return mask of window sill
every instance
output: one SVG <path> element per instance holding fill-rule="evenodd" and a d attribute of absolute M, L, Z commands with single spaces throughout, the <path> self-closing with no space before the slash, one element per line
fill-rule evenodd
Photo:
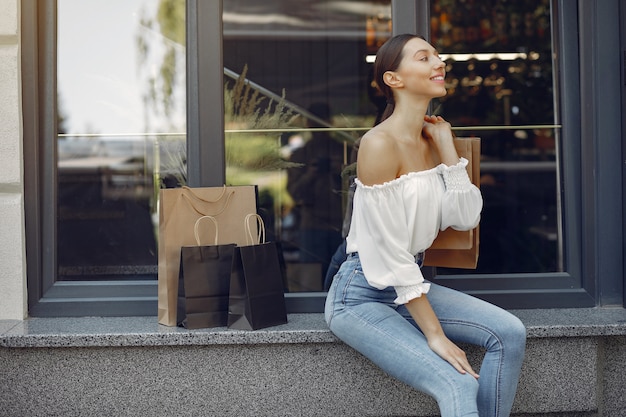
<path fill-rule="evenodd" d="M 143 317 L 109 317 L 59 318 L 30 318 L 23 321 L 11 320 L 0 321 L 0 346 L 10 348 L 119 346 L 162 346 L 217 345 L 288 344 L 324 343 L 337 343 L 338 339 L 328 330 L 321 313 L 290 314 L 288 324 L 252 331 L 246 331 L 217 328 L 190 330 L 159 325 L 155 316 Z M 529 338 L 620 336 L 626 335 L 626 309 L 618 308 L 588 308 L 584 309 L 560 309 L 510 310 L 526 324 Z"/>

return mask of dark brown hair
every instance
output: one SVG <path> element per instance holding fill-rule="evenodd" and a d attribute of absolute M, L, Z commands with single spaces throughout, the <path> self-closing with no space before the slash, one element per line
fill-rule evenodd
<path fill-rule="evenodd" d="M 387 102 L 387 105 L 378 123 L 382 122 L 392 114 L 395 106 L 395 103 L 392 89 L 384 82 L 383 75 L 388 71 L 394 71 L 398 68 L 403 57 L 403 48 L 408 41 L 414 38 L 424 39 L 423 37 L 412 34 L 401 34 L 393 37 L 386 41 L 379 49 L 376 55 L 373 72 L 373 76 L 377 87 L 384 96 Z"/>

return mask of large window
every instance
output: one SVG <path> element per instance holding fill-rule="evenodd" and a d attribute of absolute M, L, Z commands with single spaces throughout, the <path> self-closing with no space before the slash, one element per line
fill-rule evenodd
<path fill-rule="evenodd" d="M 254 121 L 226 113 L 226 177 L 228 182 L 259 184 L 266 213 L 278 239 L 282 239 L 288 265 L 288 291 L 323 291 L 327 264 L 341 237 L 348 181 L 353 143 L 371 125 L 384 105 L 371 87 L 372 63 L 378 47 L 394 32 L 414 31 L 410 28 L 393 28 L 391 2 L 360 2 L 342 3 L 320 0 L 303 5 L 275 0 L 264 3 L 225 0 L 223 14 L 223 52 L 227 88 L 240 73 L 264 97 L 286 103 L 287 114 L 295 116 L 295 122 L 285 119 L 271 126 L 255 127 Z M 565 267 L 561 167 L 561 133 L 558 82 L 554 77 L 559 64 L 554 53 L 557 6 L 542 0 L 513 3 L 497 0 L 479 3 L 449 0 L 433 0 L 428 3 L 429 17 L 420 16 L 420 10 L 404 2 L 393 2 L 396 14 L 416 12 L 415 30 L 428 36 L 446 62 L 448 96 L 433 102 L 432 111 L 450 120 L 459 136 L 478 136 L 482 138 L 481 182 L 485 203 L 481 224 L 481 253 L 477 270 L 438 269 L 431 273 L 453 285 L 472 291 L 502 289 L 526 280 L 525 286 L 532 288 L 526 274 L 550 274 L 561 277 Z M 491 277 L 486 287 L 475 284 L 480 280 L 459 278 L 467 275 Z M 302 165 L 280 169 L 280 160 Z M 260 167 L 259 160 L 270 161 L 271 169 Z M 317 111 L 323 120 L 311 120 Z"/>
<path fill-rule="evenodd" d="M 58 280 L 118 280 L 155 279 L 157 259 L 156 231 L 158 227 L 157 198 L 160 184 L 176 181 L 175 173 L 184 173 L 184 166 L 176 170 L 168 170 L 172 161 L 181 160 L 185 146 L 185 94 L 184 3 L 162 2 L 156 0 L 110 1 L 90 4 L 77 0 L 57 0 L 57 119 L 57 218 L 56 267 Z"/>
<path fill-rule="evenodd" d="M 560 1 L 531 0 L 517 3 L 495 0 L 481 3 L 450 0 L 414 1 L 281 1 L 120 0 L 87 7 L 78 0 L 26 1 L 24 15 L 39 18 L 24 25 L 39 58 L 24 61 L 25 74 L 32 70 L 41 80 L 32 87 L 41 101 L 34 114 L 41 127 L 24 146 L 40 159 L 27 163 L 29 252 L 29 277 L 31 315 L 156 314 L 158 188 L 187 185 L 256 184 L 259 188 L 259 208 L 267 223 L 269 238 L 281 241 L 287 263 L 287 287 L 289 311 L 322 311 L 327 263 L 345 233 L 343 223 L 355 140 L 374 124 L 383 104 L 371 85 L 372 60 L 379 46 L 394 33 L 413 32 L 429 37 L 447 63 L 448 96 L 434 102 L 432 110 L 453 122 L 457 135 L 482 137 L 482 187 L 485 205 L 481 226 L 481 257 L 476 271 L 437 269 L 431 275 L 449 285 L 483 296 L 506 307 L 590 305 L 594 302 L 581 275 L 581 150 L 576 6 Z M 523 293 L 536 293 L 531 302 Z"/>
<path fill-rule="evenodd" d="M 25 140 L 26 153 L 41 157 L 32 163 L 26 177 L 27 189 L 38 190 L 29 195 L 29 210 L 33 213 L 28 243 L 30 313 L 34 315 L 114 315 L 155 314 L 158 252 L 158 193 L 161 186 L 184 183 L 186 143 L 185 1 L 119 0 L 91 3 L 73 0 L 56 0 L 42 2 L 26 2 L 23 7 L 25 39 L 32 39 L 37 59 L 24 58 L 25 67 L 39 74 L 41 83 L 25 83 L 26 88 L 37 88 L 38 131 L 32 141 Z"/>

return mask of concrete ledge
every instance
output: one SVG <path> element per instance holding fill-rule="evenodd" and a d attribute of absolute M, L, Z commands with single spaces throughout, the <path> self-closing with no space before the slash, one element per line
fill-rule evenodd
<path fill-rule="evenodd" d="M 191 330 L 181 328 L 158 325 L 156 317 L 94 317 L 72 318 L 30 318 L 24 321 L 10 320 L 0 320 L 0 347 L 83 347 L 106 346 L 163 346 L 269 344 L 334 343 L 340 342 L 328 329 L 321 314 L 290 314 L 288 324 L 254 331 L 231 330 L 226 328 L 218 328 Z M 528 339 L 545 338 L 617 336 L 626 336 L 626 309 L 618 308 L 523 310 L 510 310 L 526 324 Z"/>
<path fill-rule="evenodd" d="M 437 407 L 433 399 L 387 376 L 359 354 L 339 341 L 328 331 L 321 314 L 295 314 L 289 316 L 289 324 L 251 332 L 223 329 L 186 330 L 158 325 L 155 317 L 111 318 L 35 318 L 22 321 L 0 321 L 0 379 L 3 383 L 0 398 L 4 415 L 89 415 L 220 416 L 436 416 Z M 626 309 L 594 309 L 540 310 L 514 310 L 528 328 L 527 353 L 514 410 L 520 416 L 616 417 L 626 415 L 626 402 L 622 394 L 625 379 L 621 370 L 626 360 Z M 466 347 L 472 363 L 478 363 L 483 355 L 480 349 Z"/>
<path fill-rule="evenodd" d="M 237 345 L 319 343 L 330 343 L 338 341 L 328 329 L 321 314 L 291 314 L 287 324 L 254 331 L 231 330 L 226 328 L 217 328 L 190 330 L 182 328 L 159 325 L 156 317 L 64 318 L 32 318 L 22 322 L 0 321 L 0 333 L 3 325 L 10 328 L 0 334 L 0 346 L 9 347 L 81 347 L 104 346 L 179 346 L 202 345 Z"/>

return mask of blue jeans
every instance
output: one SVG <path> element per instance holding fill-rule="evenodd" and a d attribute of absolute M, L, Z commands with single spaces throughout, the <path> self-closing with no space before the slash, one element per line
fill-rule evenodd
<path fill-rule="evenodd" d="M 358 351 L 390 375 L 435 398 L 439 406 L 442 417 L 478 416 L 483 417 L 501 417 L 509 415 L 512 407 L 525 351 L 526 329 L 517 317 L 498 307 L 458 291 L 432 284 L 427 296 L 448 338 L 456 343 L 468 343 L 483 347 L 486 351 L 480 370 L 478 380 L 468 374 L 462 374 L 430 349 L 425 338 L 405 307 L 393 304 L 396 294 L 392 287 L 382 290 L 371 287 L 365 279 L 358 255 L 353 253 L 342 265 L 334 279 L 326 299 L 325 318 L 332 332 L 344 342 Z"/>

